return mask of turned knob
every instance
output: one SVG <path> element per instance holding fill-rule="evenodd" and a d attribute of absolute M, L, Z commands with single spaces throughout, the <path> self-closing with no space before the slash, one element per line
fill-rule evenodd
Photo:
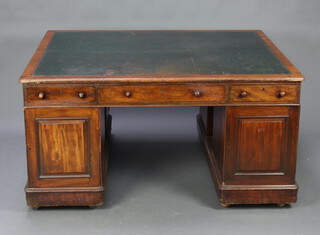
<path fill-rule="evenodd" d="M 127 97 L 130 97 L 131 96 L 131 92 L 129 91 L 125 91 L 124 95 Z"/>
<path fill-rule="evenodd" d="M 286 94 L 286 92 L 285 91 L 281 91 L 280 90 L 279 95 L 280 98 L 285 96 Z"/>
<path fill-rule="evenodd" d="M 242 91 L 240 94 L 241 97 L 246 97 L 247 96 L 247 92 L 246 91 Z"/>
<path fill-rule="evenodd" d="M 201 96 L 201 92 L 197 90 L 198 91 L 194 91 L 194 96 L 198 97 Z"/>
<path fill-rule="evenodd" d="M 85 97 L 85 93 L 83 92 L 79 92 L 78 94 L 79 98 L 84 98 Z"/>
<path fill-rule="evenodd" d="M 38 96 L 40 99 L 44 99 L 45 95 L 44 92 L 40 92 L 38 95 Z"/>

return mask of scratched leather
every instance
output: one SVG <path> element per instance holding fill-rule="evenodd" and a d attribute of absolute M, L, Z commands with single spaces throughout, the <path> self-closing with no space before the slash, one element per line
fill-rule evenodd
<path fill-rule="evenodd" d="M 224 74 L 286 74 L 290 73 L 280 61 L 268 48 L 255 32 L 56 32 L 46 50 L 34 74 L 40 76 L 102 76 L 145 75 L 149 76 L 158 75 L 168 76 L 173 75 L 185 75 L 196 74 L 201 75 Z"/>

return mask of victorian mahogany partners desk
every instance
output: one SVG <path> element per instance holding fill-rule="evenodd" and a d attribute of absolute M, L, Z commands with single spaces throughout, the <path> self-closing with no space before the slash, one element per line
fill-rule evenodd
<path fill-rule="evenodd" d="M 300 104 L 300 86 L 303 76 L 260 30 L 249 31 L 48 31 L 20 79 L 23 85 L 27 159 L 28 165 L 28 181 L 25 189 L 28 205 L 33 207 L 46 206 L 87 206 L 94 207 L 103 203 L 108 165 L 108 143 L 111 127 L 110 107 L 171 106 L 201 106 L 197 120 L 199 134 L 205 148 L 212 176 L 221 205 L 226 206 L 233 204 L 259 204 L 274 203 L 280 205 L 296 202 L 298 186 L 295 181 L 296 162 Z"/>

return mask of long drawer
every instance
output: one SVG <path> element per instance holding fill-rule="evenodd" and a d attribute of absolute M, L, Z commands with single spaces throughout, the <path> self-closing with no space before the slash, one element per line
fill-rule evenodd
<path fill-rule="evenodd" d="M 176 104 L 188 102 L 189 103 L 200 103 L 204 102 L 217 103 L 224 103 L 226 99 L 225 94 L 225 86 L 221 85 L 207 85 L 202 85 L 133 85 L 113 86 L 111 85 L 101 86 L 99 90 L 98 99 L 100 104 L 166 104 L 164 103 L 172 104 Z"/>

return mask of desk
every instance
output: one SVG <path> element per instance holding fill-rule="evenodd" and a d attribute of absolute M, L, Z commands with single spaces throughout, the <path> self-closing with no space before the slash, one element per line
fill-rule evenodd
<path fill-rule="evenodd" d="M 228 206 L 232 204 L 261 204 L 274 203 L 280 205 L 296 202 L 298 187 L 295 181 L 295 176 L 299 119 L 300 82 L 304 80 L 303 76 L 262 32 L 252 31 L 48 31 L 19 80 L 23 84 L 27 158 L 28 166 L 28 180 L 25 190 L 28 205 L 33 207 L 46 206 L 88 206 L 92 207 L 103 204 L 108 166 L 108 154 L 111 125 L 110 107 L 173 106 L 200 106 L 200 111 L 197 120 L 199 135 L 207 154 L 207 158 L 218 197 L 222 206 Z"/>

